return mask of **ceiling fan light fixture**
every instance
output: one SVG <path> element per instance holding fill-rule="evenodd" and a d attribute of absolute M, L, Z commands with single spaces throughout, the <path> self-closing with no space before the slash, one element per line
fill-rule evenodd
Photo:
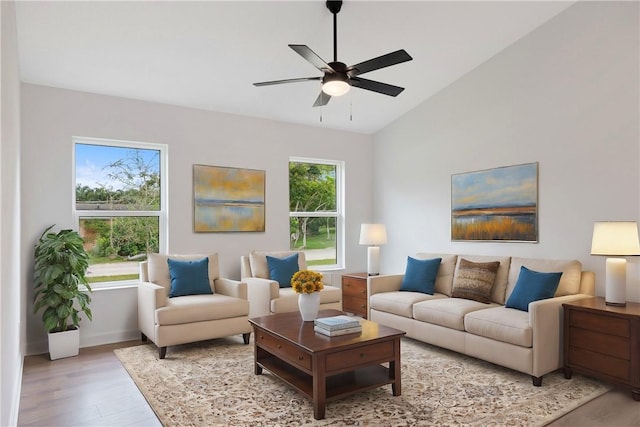
<path fill-rule="evenodd" d="M 350 90 L 351 86 L 349 83 L 339 76 L 327 75 L 323 81 L 322 90 L 325 94 L 332 96 L 341 96 L 345 94 Z"/>

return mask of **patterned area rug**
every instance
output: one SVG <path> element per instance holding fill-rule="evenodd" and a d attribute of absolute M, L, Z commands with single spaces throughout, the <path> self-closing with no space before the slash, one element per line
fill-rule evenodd
<path fill-rule="evenodd" d="M 265 370 L 262 375 L 253 375 L 253 344 L 243 346 L 241 336 L 192 344 L 170 347 L 164 360 L 158 360 L 156 346 L 151 344 L 114 350 L 116 354 L 161 421 L 164 426 L 238 426 L 251 425 L 274 426 L 337 425 L 395 426 L 414 425 L 460 425 L 477 426 L 498 425 L 521 426 L 542 426 L 609 390 L 608 386 L 578 375 L 567 381 L 560 371 L 545 375 L 542 387 L 534 387 L 529 376 L 407 338 L 402 339 L 402 396 L 393 397 L 390 385 L 327 403 L 325 420 L 315 421 L 311 401 Z"/>

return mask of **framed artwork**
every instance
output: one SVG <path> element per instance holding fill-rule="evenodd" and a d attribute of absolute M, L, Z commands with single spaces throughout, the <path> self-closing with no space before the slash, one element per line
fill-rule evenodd
<path fill-rule="evenodd" d="M 513 241 L 538 242 L 538 162 L 451 175 L 451 241 Z"/>
<path fill-rule="evenodd" d="M 193 166 L 194 227 L 194 232 L 265 232 L 265 171 L 239 168 L 198 165 Z"/>

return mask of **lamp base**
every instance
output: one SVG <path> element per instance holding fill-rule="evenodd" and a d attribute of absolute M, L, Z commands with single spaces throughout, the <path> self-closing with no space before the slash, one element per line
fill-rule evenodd
<path fill-rule="evenodd" d="M 626 307 L 626 302 L 613 302 L 605 301 L 605 305 L 609 306 L 622 307 Z"/>
<path fill-rule="evenodd" d="M 622 307 L 626 306 L 626 269 L 627 263 L 625 258 L 607 258 L 606 263 L 605 299 L 605 304 L 611 306 L 617 306 Z"/>
<path fill-rule="evenodd" d="M 367 260 L 368 267 L 367 268 L 367 272 L 369 276 L 379 275 L 379 260 L 380 246 L 369 246 L 367 254 L 368 255 Z"/>

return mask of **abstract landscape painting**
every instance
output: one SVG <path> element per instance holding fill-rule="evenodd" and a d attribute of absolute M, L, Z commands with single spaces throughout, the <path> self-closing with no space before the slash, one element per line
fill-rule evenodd
<path fill-rule="evenodd" d="M 455 241 L 516 241 L 537 242 L 538 162 L 452 175 L 451 190 L 452 199 L 451 222 L 451 238 Z"/>
<path fill-rule="evenodd" d="M 248 169 L 199 165 L 194 165 L 194 231 L 199 232 L 265 232 L 265 171 Z"/>

